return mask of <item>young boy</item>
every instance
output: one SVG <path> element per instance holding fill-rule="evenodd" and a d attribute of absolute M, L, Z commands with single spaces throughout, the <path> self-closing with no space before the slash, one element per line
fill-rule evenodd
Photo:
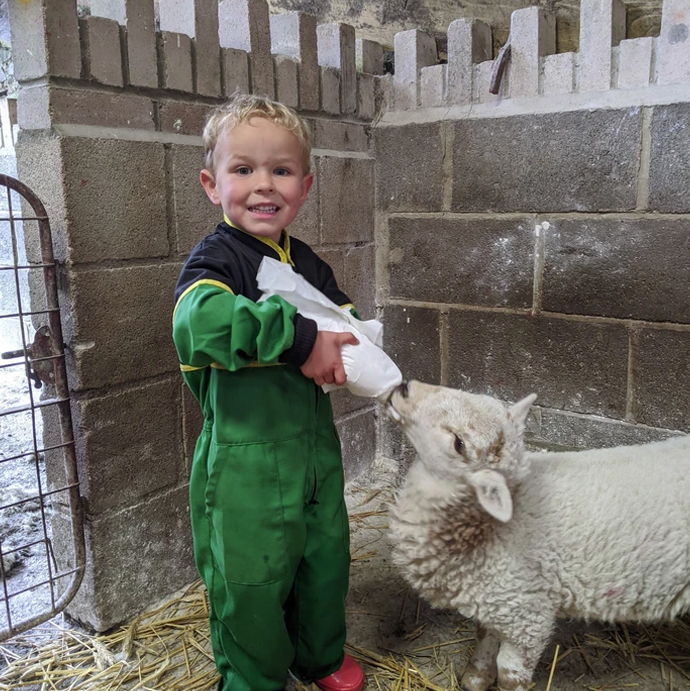
<path fill-rule="evenodd" d="M 284 687 L 289 668 L 302 680 L 314 680 L 323 691 L 361 691 L 364 675 L 356 662 L 342 651 L 345 640 L 345 601 L 349 571 L 349 525 L 343 495 L 343 473 L 340 445 L 328 396 L 319 388 L 324 382 L 342 384 L 346 380 L 340 353 L 343 343 L 358 343 L 352 334 L 317 332 L 316 323 L 296 313 L 296 309 L 276 295 L 261 303 L 255 276 L 264 255 L 288 263 L 337 304 L 352 307 L 346 295 L 339 290 L 331 268 L 303 242 L 290 238 L 284 229 L 294 220 L 312 185 L 309 130 L 293 110 L 260 96 L 239 96 L 212 113 L 204 130 L 206 165 L 199 178 L 210 200 L 224 211 L 224 222 L 196 246 L 184 265 L 176 287 L 173 335 L 185 381 L 201 405 L 205 424 L 196 445 L 190 480 L 190 507 L 196 564 L 209 593 L 211 637 L 222 691 L 277 691 Z"/>

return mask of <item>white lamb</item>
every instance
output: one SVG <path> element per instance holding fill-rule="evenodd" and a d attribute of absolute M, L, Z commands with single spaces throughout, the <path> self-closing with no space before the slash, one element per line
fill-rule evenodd
<path fill-rule="evenodd" d="M 408 582 L 434 606 L 454 609 L 478 622 L 478 645 L 461 681 L 465 691 L 484 691 L 497 680 L 501 691 L 525 691 L 553 629 L 556 617 L 573 617 L 610 622 L 669 620 L 690 610 L 690 436 L 645 445 L 562 453 L 525 453 L 523 443 L 524 425 L 534 394 L 507 408 L 495 398 L 414 382 L 397 387 L 387 405 L 389 415 L 401 425 L 418 453 L 392 510 L 391 529 L 395 544 L 394 556 Z"/>

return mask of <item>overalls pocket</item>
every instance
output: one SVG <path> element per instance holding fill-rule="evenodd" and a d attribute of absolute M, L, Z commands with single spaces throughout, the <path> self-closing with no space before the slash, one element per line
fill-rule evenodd
<path fill-rule="evenodd" d="M 275 443 L 260 443 L 221 445 L 211 442 L 208 467 L 209 473 L 205 496 L 207 516 L 211 525 L 211 549 L 216 567 L 227 581 L 242 584 L 263 584 L 284 578 L 289 568 L 285 532 L 284 508 L 280 475 L 278 469 L 278 455 Z"/>

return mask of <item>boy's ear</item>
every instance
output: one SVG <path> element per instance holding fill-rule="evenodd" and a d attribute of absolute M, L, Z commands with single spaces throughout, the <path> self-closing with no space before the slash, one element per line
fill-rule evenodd
<path fill-rule="evenodd" d="M 303 179 L 302 185 L 302 189 L 301 202 L 304 203 L 312 186 L 314 181 L 314 177 L 313 173 L 308 173 Z"/>
<path fill-rule="evenodd" d="M 200 171 L 200 182 L 211 202 L 215 205 L 220 205 L 221 202 L 217 192 L 215 178 L 212 172 L 206 169 Z"/>

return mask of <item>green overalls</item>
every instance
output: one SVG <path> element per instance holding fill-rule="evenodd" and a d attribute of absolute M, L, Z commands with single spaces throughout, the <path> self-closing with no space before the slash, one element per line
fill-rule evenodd
<path fill-rule="evenodd" d="M 296 314 L 296 309 L 277 296 L 257 304 L 256 272 L 263 255 L 294 263 L 295 269 L 338 304 L 350 303 L 337 287 L 332 271 L 307 245 L 283 235 L 282 247 L 223 223 L 190 254 L 177 283 L 173 335 L 185 381 L 201 405 L 205 424 L 196 445 L 190 480 L 190 507 L 196 564 L 209 593 L 212 644 L 223 691 L 276 691 L 284 687 L 289 667 L 303 679 L 323 678 L 341 667 L 345 637 L 345 602 L 349 569 L 349 527 L 343 496 L 343 472 L 340 445 L 328 396 L 298 369 L 312 348 L 315 324 Z"/>

